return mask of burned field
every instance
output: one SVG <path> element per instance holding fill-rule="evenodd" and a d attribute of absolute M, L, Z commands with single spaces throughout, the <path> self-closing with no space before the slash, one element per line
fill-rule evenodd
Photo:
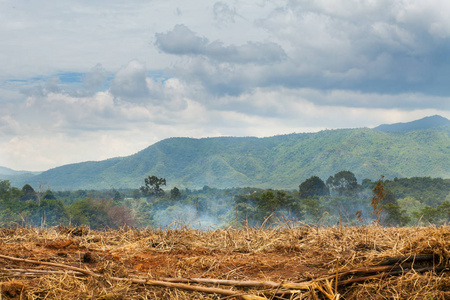
<path fill-rule="evenodd" d="M 24 228 L 0 229 L 1 299 L 283 299 L 450 299 L 450 226 L 387 228 L 376 226 L 352 227 L 291 227 L 286 225 L 278 228 L 268 229 L 243 228 L 202 231 L 187 229 L 173 229 L 159 230 L 124 228 L 119 230 L 93 231 L 85 227 Z"/>

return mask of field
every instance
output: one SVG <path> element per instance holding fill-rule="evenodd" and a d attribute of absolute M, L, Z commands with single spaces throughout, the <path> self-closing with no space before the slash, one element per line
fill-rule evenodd
<path fill-rule="evenodd" d="M 93 231 L 86 227 L 22 228 L 0 229 L 1 290 L 0 299 L 431 299 L 450 299 L 450 226 L 429 227 L 386 228 L 377 226 L 351 227 L 328 227 L 292 226 L 285 224 L 277 228 L 261 229 L 250 228 L 201 231 L 186 228 L 158 230 L 129 228 L 125 227 L 119 230 Z"/>

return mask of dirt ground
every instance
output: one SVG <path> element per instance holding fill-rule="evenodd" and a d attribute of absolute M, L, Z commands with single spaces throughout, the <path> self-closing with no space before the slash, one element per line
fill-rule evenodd
<path fill-rule="evenodd" d="M 450 251 L 450 226 L 437 227 L 389 228 L 374 226 L 367 227 L 321 228 L 304 226 L 267 229 L 226 229 L 210 231 L 202 231 L 183 229 L 156 230 L 124 228 L 120 230 L 92 231 L 87 228 L 21 228 L 0 230 L 1 299 L 208 299 L 258 297 L 267 299 L 450 299 L 449 255 Z M 154 286 L 145 280 L 168 282 L 172 279 L 186 279 L 191 278 L 219 280 L 216 284 L 190 284 L 194 286 L 200 286 L 236 291 L 237 296 L 206 292 L 189 291 L 182 288 Z M 401 265 L 404 270 L 400 273 L 361 272 L 351 271 L 379 265 L 388 259 L 426 256 L 425 260 Z M 276 288 L 222 286 L 220 280 L 272 282 L 281 284 Z M 335 274 L 343 274 L 337 281 L 352 280 L 368 275 L 376 278 L 348 284 L 336 285 L 336 281 L 317 286 L 310 283 L 329 277 L 330 282 Z M 279 293 L 282 283 L 306 283 L 310 284 L 309 288 L 292 290 L 286 294 Z M 62 267 L 69 266 L 92 272 L 88 274 Z"/>

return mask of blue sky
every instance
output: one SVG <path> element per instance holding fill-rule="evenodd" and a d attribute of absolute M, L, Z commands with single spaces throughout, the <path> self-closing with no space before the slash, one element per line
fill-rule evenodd
<path fill-rule="evenodd" d="M 43 170 L 69 163 L 129 155 L 165 138 L 176 136 L 201 138 L 215 136 L 267 136 L 296 132 L 310 132 L 338 128 L 372 127 L 385 123 L 405 122 L 436 114 L 450 119 L 450 2 L 442 0 L 378 0 L 252 1 L 68 1 L 6 1 L 0 3 L 0 165 L 14 169 Z"/>

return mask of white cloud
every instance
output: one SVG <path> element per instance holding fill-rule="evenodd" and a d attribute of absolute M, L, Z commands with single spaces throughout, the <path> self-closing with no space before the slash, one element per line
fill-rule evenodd
<path fill-rule="evenodd" d="M 178 24 L 172 30 L 165 33 L 156 33 L 156 44 L 159 49 L 169 54 L 184 55 L 197 55 L 220 62 L 243 64 L 248 64 L 252 63 L 259 64 L 269 64 L 279 62 L 286 58 L 284 51 L 280 46 L 271 42 L 260 43 L 262 42 L 248 42 L 244 45 L 235 45 L 227 46 L 218 40 L 211 42 L 206 38 L 198 36 L 184 25 Z"/>
<path fill-rule="evenodd" d="M 114 78 L 111 83 L 111 92 L 116 96 L 126 100 L 128 99 L 139 98 L 147 97 L 150 93 L 149 89 L 148 89 L 146 80 L 147 74 L 147 70 L 145 66 L 137 61 L 132 61 L 122 68 L 116 73 Z"/>
<path fill-rule="evenodd" d="M 103 67 L 100 63 L 98 63 L 89 71 L 84 75 L 82 82 L 85 89 L 90 92 L 94 92 L 102 88 L 109 74 L 108 73 Z"/>

